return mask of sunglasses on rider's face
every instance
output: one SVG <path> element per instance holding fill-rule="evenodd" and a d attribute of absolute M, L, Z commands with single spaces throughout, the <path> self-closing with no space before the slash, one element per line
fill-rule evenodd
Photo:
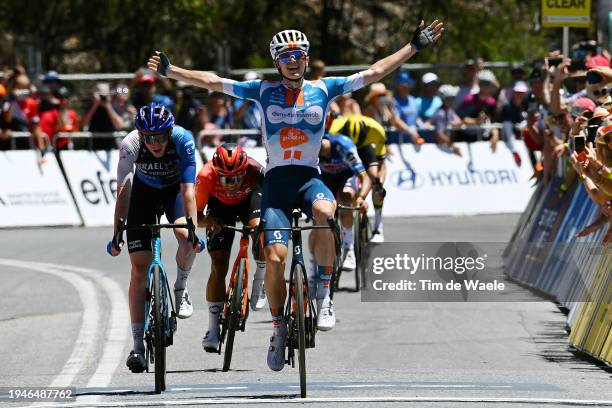
<path fill-rule="evenodd" d="M 601 97 L 610 94 L 612 95 L 612 87 L 606 87 L 604 88 L 593 90 L 593 94 L 597 97 Z"/>
<path fill-rule="evenodd" d="M 306 57 L 306 53 L 300 50 L 293 50 L 295 51 L 290 51 L 279 54 L 278 59 L 279 62 L 285 64 L 289 62 L 292 58 L 298 61 L 305 58 Z"/>
<path fill-rule="evenodd" d="M 220 180 L 221 184 L 226 185 L 237 185 L 242 183 L 243 179 L 243 175 L 239 175 L 237 176 L 220 176 Z"/>
<path fill-rule="evenodd" d="M 140 134 L 143 138 L 146 144 L 149 144 L 158 143 L 162 144 L 168 141 L 169 137 L 169 132 L 151 133 L 143 133 L 141 132 Z"/>

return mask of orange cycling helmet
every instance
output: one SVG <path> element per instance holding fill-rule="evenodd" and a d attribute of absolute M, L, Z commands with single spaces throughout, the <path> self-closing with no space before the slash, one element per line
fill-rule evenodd
<path fill-rule="evenodd" d="M 224 176 L 231 176 L 244 174 L 247 168 L 248 162 L 248 158 L 246 153 L 241 146 L 234 143 L 224 143 L 216 149 L 212 159 L 212 163 L 213 167 L 218 174 Z"/>

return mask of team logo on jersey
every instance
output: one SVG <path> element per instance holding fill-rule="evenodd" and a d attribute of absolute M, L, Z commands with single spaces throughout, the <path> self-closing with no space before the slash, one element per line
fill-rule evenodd
<path fill-rule="evenodd" d="M 292 125 L 298 124 L 299 122 L 304 121 L 311 125 L 316 125 L 322 123 L 323 117 L 323 109 L 319 106 L 312 106 L 302 110 L 297 110 L 293 107 L 287 108 L 283 108 L 277 105 L 272 105 L 267 108 L 266 117 L 272 124 L 285 123 Z"/>
<path fill-rule="evenodd" d="M 304 144 L 309 141 L 309 137 L 302 131 L 296 128 L 290 127 L 286 127 L 281 129 L 280 134 L 280 144 L 283 149 L 285 149 Z"/>

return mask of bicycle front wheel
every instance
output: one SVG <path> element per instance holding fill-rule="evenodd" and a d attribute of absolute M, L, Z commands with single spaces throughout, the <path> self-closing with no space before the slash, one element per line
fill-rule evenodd
<path fill-rule="evenodd" d="M 224 372 L 230 370 L 235 334 L 239 327 L 242 310 L 243 294 L 244 283 L 245 259 L 241 259 L 237 272 L 234 278 L 233 287 L 230 293 L 231 293 L 230 305 L 228 321 L 228 327 L 224 357 L 223 370 Z"/>
<path fill-rule="evenodd" d="M 306 398 L 306 362 L 305 358 L 306 342 L 305 314 L 304 307 L 304 280 L 305 272 L 303 266 L 300 264 L 296 264 L 294 271 L 296 307 L 297 332 L 298 338 L 298 357 L 300 381 L 301 398 Z"/>
<path fill-rule="evenodd" d="M 161 281 L 161 270 L 159 266 L 154 266 L 153 271 L 153 328 L 154 337 L 153 339 L 155 366 L 155 393 L 158 394 L 165 390 L 166 362 L 165 333 L 165 316 L 163 312 L 163 305 L 164 299 L 163 284 Z"/>
<path fill-rule="evenodd" d="M 360 290 L 361 282 L 361 272 L 363 267 L 362 264 L 361 236 L 360 231 L 361 214 L 357 212 L 357 217 L 354 217 L 353 224 L 353 245 L 355 256 L 355 292 L 358 292 Z"/>

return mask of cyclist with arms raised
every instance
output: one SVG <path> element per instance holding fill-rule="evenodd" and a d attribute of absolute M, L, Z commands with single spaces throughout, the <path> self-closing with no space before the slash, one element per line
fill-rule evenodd
<path fill-rule="evenodd" d="M 377 62 L 368 69 L 347 77 L 329 77 L 307 82 L 303 77 L 308 65 L 309 43 L 304 33 L 296 30 L 285 30 L 275 35 L 270 44 L 272 59 L 283 80 L 277 82 L 258 80 L 242 82 L 222 78 L 211 72 L 186 70 L 172 65 L 164 54 L 158 52 L 149 59 L 148 66 L 169 77 L 200 87 L 255 101 L 262 112 L 262 138 L 268 154 L 268 160 L 262 193 L 262 217 L 270 228 L 290 227 L 290 210 L 297 203 L 306 214 L 311 215 L 316 224 L 323 225 L 334 215 L 335 203 L 333 195 L 320 179 L 318 164 L 318 156 L 324 129 L 325 114 L 331 101 L 339 95 L 357 90 L 388 75 L 419 50 L 430 45 L 440 37 L 443 30 L 442 23 L 436 20 L 427 28 L 422 20 L 414 34 L 411 42 L 395 53 Z M 268 231 L 264 235 L 266 265 L 265 284 L 274 327 L 267 358 L 268 366 L 276 372 L 285 366 L 285 344 L 287 328 L 283 318 L 283 306 L 287 291 L 284 275 L 289 235 L 287 231 Z M 318 327 L 330 329 L 336 323 L 329 297 L 331 273 L 335 253 L 332 232 L 325 229 L 313 230 L 315 242 L 314 254 L 319 266 L 319 281 L 317 287 Z"/>
<path fill-rule="evenodd" d="M 117 171 L 118 192 L 115 210 L 114 226 L 116 231 L 120 219 L 127 219 L 127 226 L 156 223 L 156 216 L 162 209 L 170 223 L 187 223 L 186 216 L 195 219 L 196 215 L 195 191 L 194 187 L 196 170 L 195 145 L 191 133 L 179 126 L 175 126 L 173 114 L 164 106 L 153 103 L 141 107 L 135 118 L 136 129 L 128 134 L 121 143 Z M 145 314 L 145 297 L 147 290 L 147 271 L 152 259 L 151 232 L 147 230 L 132 230 L 126 233 L 131 264 L 131 277 L 129 291 L 129 302 L 133 340 L 133 348 L 128 357 L 126 364 L 132 372 L 143 372 L 146 367 L 143 338 Z M 183 228 L 173 230 L 179 244 L 176 256 L 177 274 L 174 289 L 179 318 L 189 318 L 194 311 L 185 285 L 197 251 L 201 250 L 198 243 L 195 226 L 188 230 Z M 111 255 L 116 256 L 120 253 L 123 243 L 112 242 Z"/>
<path fill-rule="evenodd" d="M 256 227 L 259 223 L 260 213 L 261 187 L 263 183 L 263 168 L 257 161 L 247 155 L 240 145 L 233 143 L 225 143 L 217 148 L 212 158 L 198 173 L 196 184 L 196 199 L 198 214 L 198 225 L 207 227 L 208 250 L 212 260 L 211 271 L 206 290 L 206 295 L 209 311 L 209 326 L 202 343 L 204 351 L 217 353 L 220 339 L 220 313 L 222 312 L 226 294 L 225 278 L 227 274 L 234 235 L 234 230 L 221 230 L 222 225 L 234 225 L 237 217 L 245 225 Z M 253 253 L 257 266 L 252 287 L 251 306 L 252 310 L 259 310 L 264 306 L 266 301 L 263 283 L 265 271 L 265 263 L 260 248 L 253 246 Z M 202 213 L 206 207 L 206 214 Z"/>

